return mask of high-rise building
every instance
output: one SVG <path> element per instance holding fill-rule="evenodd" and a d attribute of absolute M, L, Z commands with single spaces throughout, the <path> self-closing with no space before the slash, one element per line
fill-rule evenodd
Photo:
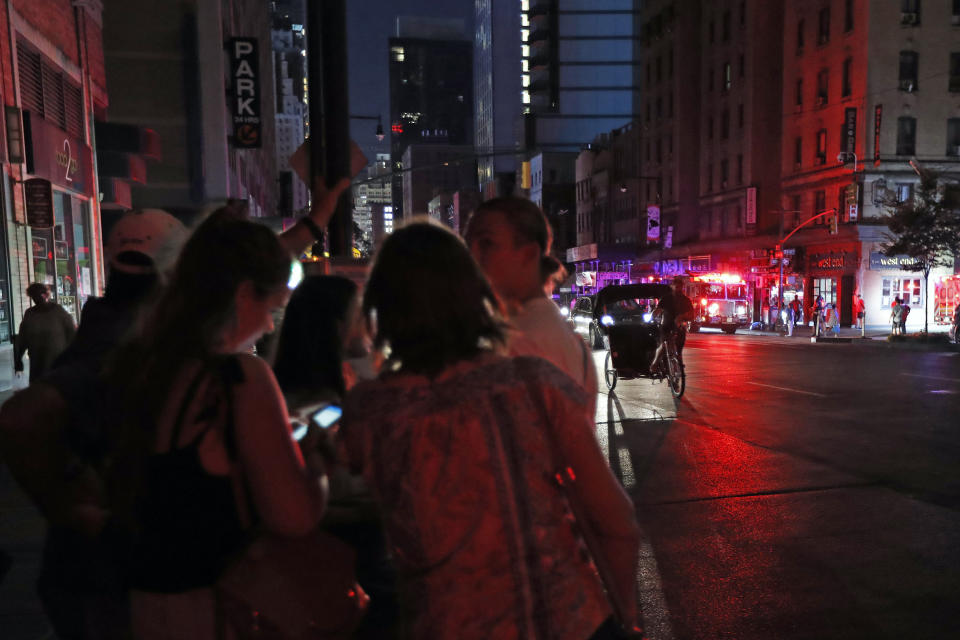
<path fill-rule="evenodd" d="M 868 324 L 886 324 L 892 299 L 899 297 L 915 309 L 936 298 L 944 279 L 955 271 L 949 267 L 932 270 L 926 289 L 920 274 L 899 268 L 906 259 L 888 259 L 880 253 L 888 229 L 879 222 L 890 206 L 912 198 L 919 170 L 930 169 L 956 183 L 960 177 L 960 121 L 956 107 L 960 89 L 960 45 L 957 38 L 960 15 L 959 3 L 907 1 L 853 0 L 815 5 L 797 0 L 787 0 L 784 11 L 783 83 L 782 208 L 787 231 L 825 210 L 830 212 L 797 234 L 786 247 L 802 252 L 804 260 L 787 274 L 795 276 L 808 304 L 817 294 L 839 305 L 842 325 L 853 322 L 852 299 L 857 292 L 863 296 Z M 908 330 L 923 328 L 923 313 L 910 314 Z M 932 328 L 946 317 L 930 304 Z M 780 276 L 766 283 L 774 291 Z M 829 218 L 838 215 L 834 234 Z"/>
<path fill-rule="evenodd" d="M 428 215 L 430 201 L 442 193 L 450 194 L 473 187 L 476 182 L 476 159 L 472 145 L 413 144 L 407 147 L 402 158 L 402 163 L 405 168 L 410 168 L 402 173 L 403 216 Z"/>
<path fill-rule="evenodd" d="M 474 71 L 475 123 L 474 142 L 478 157 L 478 174 L 480 191 L 487 197 L 499 196 L 509 185 L 500 185 L 499 181 L 511 182 L 516 172 L 516 156 L 508 151 L 519 146 L 518 128 L 521 111 L 521 77 L 518 66 L 521 54 L 521 13 L 516 0 L 476 0 L 475 8 Z"/>
<path fill-rule="evenodd" d="M 554 0 L 521 0 L 521 67 L 518 71 L 521 79 L 521 107 L 524 113 L 522 142 L 526 151 L 577 151 L 599 134 L 622 126 L 634 118 L 638 95 L 634 72 L 637 16 L 640 0 L 601 0 L 561 2 Z"/>
<path fill-rule="evenodd" d="M 303 31 L 303 16 L 275 13 L 272 37 L 276 107 L 276 160 L 278 172 L 278 194 L 277 215 L 290 217 L 304 211 L 309 203 L 308 187 L 290 166 L 289 159 L 306 138 L 307 109 L 304 101 L 306 77 L 305 37 Z"/>
<path fill-rule="evenodd" d="M 473 68 L 472 43 L 463 37 L 463 21 L 398 18 L 397 36 L 389 40 L 390 105 L 391 123 L 391 158 L 394 170 L 393 193 L 394 213 L 397 218 L 405 216 L 402 170 L 416 169 L 403 163 L 403 156 L 410 145 L 473 145 Z M 420 213 L 426 213 L 425 203 Z"/>

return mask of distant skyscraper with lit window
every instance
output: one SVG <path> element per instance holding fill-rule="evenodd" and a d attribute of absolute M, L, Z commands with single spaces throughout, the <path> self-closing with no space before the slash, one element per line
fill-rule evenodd
<path fill-rule="evenodd" d="M 394 216 L 397 220 L 404 216 L 402 174 L 397 171 L 411 168 L 402 166 L 403 154 L 411 144 L 473 145 L 473 43 L 465 38 L 463 21 L 400 17 L 397 21 L 397 36 L 389 39 L 390 112 L 391 132 L 391 158 L 393 170 L 393 196 Z"/>

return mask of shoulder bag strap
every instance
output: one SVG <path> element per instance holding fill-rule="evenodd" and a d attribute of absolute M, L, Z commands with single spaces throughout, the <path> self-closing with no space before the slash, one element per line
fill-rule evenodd
<path fill-rule="evenodd" d="M 626 627 L 626 609 L 617 590 L 614 575 L 601 550 L 600 543 L 587 518 L 585 509 L 574 489 L 576 478 L 574 470 L 568 465 L 556 439 L 551 419 L 541 392 L 535 385 L 531 375 L 524 376 L 530 398 L 540 414 L 552 455 L 552 460 L 556 469 L 553 479 L 566 498 L 578 529 L 603 585 L 616 620 L 622 627 Z"/>
<path fill-rule="evenodd" d="M 188 409 L 196 397 L 201 381 L 208 372 L 205 363 L 201 363 L 200 369 L 187 388 L 171 432 L 170 449 L 172 451 L 176 449 L 182 427 L 185 420 Z M 195 443 L 203 436 L 202 432 L 191 444 Z"/>

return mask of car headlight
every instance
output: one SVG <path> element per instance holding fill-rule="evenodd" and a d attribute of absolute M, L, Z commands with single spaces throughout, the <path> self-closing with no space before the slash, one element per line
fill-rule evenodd
<path fill-rule="evenodd" d="M 601 324 L 608 327 L 613 325 L 614 321 L 613 317 L 608 314 L 601 316 Z"/>
<path fill-rule="evenodd" d="M 743 306 L 737 306 L 736 311 L 737 315 L 744 315 L 746 312 L 746 308 Z"/>
<path fill-rule="evenodd" d="M 565 307 L 561 307 L 560 310 L 560 314 L 565 318 L 569 317 L 570 313 L 569 309 Z"/>
<path fill-rule="evenodd" d="M 651 322 L 653 318 L 653 314 L 648 312 L 649 313 L 644 313 L 642 317 L 644 322 Z"/>
<path fill-rule="evenodd" d="M 719 311 L 719 307 L 718 303 L 712 303 L 714 304 L 710 304 L 708 308 L 708 312 L 713 316 L 718 315 Z"/>

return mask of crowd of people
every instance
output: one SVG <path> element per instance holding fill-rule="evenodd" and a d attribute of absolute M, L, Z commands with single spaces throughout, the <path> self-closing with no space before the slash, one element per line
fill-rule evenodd
<path fill-rule="evenodd" d="M 477 209 L 463 238 L 436 223 L 414 219 L 385 239 L 362 286 L 337 276 L 310 276 L 297 283 L 294 258 L 319 238 L 347 181 L 328 189 L 318 182 L 309 218 L 279 236 L 228 207 L 212 212 L 190 234 L 175 218 L 159 211 L 130 212 L 116 224 L 105 247 L 110 267 L 105 295 L 85 305 L 77 333 L 46 370 L 31 371 L 31 384 L 0 408 L 0 456 L 48 521 L 38 593 L 57 637 L 64 639 L 318 637 L 323 624 L 353 620 L 325 637 L 448 639 L 492 638 L 595 639 L 626 637 L 636 625 L 635 582 L 639 534 L 632 503 L 608 466 L 593 434 L 597 379 L 590 351 L 568 326 L 546 293 L 561 266 L 551 256 L 551 231 L 542 211 L 525 199 L 500 197 Z M 281 563 L 263 570 L 272 583 L 238 585 L 236 575 L 269 562 L 265 537 L 322 555 L 329 534 L 353 547 L 356 588 L 341 588 L 328 571 L 310 574 L 306 556 L 296 582 L 287 578 Z M 255 345 L 277 330 L 271 361 Z M 295 610 L 315 595 L 313 611 Z M 567 470 L 565 491 L 558 484 L 560 469 Z M 331 541 L 327 552 L 344 555 Z"/>

